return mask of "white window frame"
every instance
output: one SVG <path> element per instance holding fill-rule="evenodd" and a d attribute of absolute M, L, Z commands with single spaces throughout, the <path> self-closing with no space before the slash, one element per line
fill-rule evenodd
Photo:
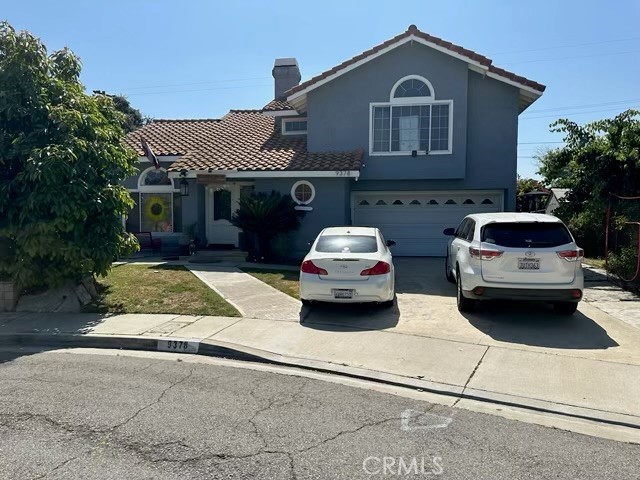
<path fill-rule="evenodd" d="M 396 82 L 391 90 L 390 95 L 390 103 L 401 104 L 415 104 L 417 99 L 422 99 L 426 102 L 435 100 L 435 93 L 432 84 L 425 78 L 418 75 L 409 75 L 402 78 Z M 394 98 L 396 90 L 404 81 L 413 79 L 421 81 L 427 85 L 431 92 L 431 96 L 419 97 L 412 97 Z"/>
<path fill-rule="evenodd" d="M 299 131 L 287 132 L 286 128 L 286 124 L 288 123 L 295 122 L 307 121 L 307 117 L 296 117 L 292 118 L 283 118 L 282 120 L 282 124 L 281 129 L 282 135 L 303 135 L 307 134 L 307 130 L 301 131 Z"/>
<path fill-rule="evenodd" d="M 389 102 L 371 102 L 369 105 L 369 156 L 409 156 L 413 154 L 413 151 L 399 151 L 375 152 L 373 148 L 374 140 L 374 131 L 373 112 L 375 107 L 390 107 L 389 149 L 391 149 L 391 135 L 392 107 L 397 106 L 418 106 L 449 105 L 448 150 L 417 150 L 418 155 L 447 155 L 453 153 L 453 100 L 435 100 L 435 92 L 431 83 L 424 77 L 417 75 L 408 75 L 398 80 L 392 88 L 390 93 Z M 419 97 L 414 97 L 394 98 L 396 89 L 405 81 L 411 79 L 415 79 L 424 82 L 429 88 L 431 92 L 431 96 Z M 428 145 L 431 146 L 431 109 L 430 112 L 429 136 Z"/>
<path fill-rule="evenodd" d="M 316 191 L 314 185 L 310 182 L 306 180 L 301 180 L 294 183 L 291 189 L 291 197 L 296 204 L 301 205 L 308 205 L 315 199 Z M 311 190 L 311 195 L 309 199 L 305 202 L 300 201 L 295 194 L 296 188 L 301 185 L 307 185 Z"/>
<path fill-rule="evenodd" d="M 170 205 L 172 233 L 176 233 L 176 228 L 174 216 L 174 198 L 173 194 L 178 192 L 181 190 L 175 188 L 174 180 L 169 177 L 171 181 L 171 185 L 144 185 L 144 179 L 149 171 L 156 170 L 155 166 L 151 166 L 140 173 L 138 180 L 138 188 L 128 190 L 133 195 L 135 193 L 137 197 L 137 202 L 139 213 L 139 228 L 142 232 L 142 215 L 143 211 L 141 201 L 141 194 L 170 194 Z M 162 167 L 157 170 L 163 170 L 168 173 L 165 168 Z M 167 232 L 150 232 L 153 233 L 169 233 Z"/>
<path fill-rule="evenodd" d="M 172 193 L 178 191 L 175 187 L 173 178 L 170 177 L 166 169 L 161 167 L 157 169 L 153 166 L 147 168 L 141 172 L 138 178 L 138 186 L 137 191 L 147 193 Z M 161 170 L 167 173 L 168 177 L 171 182 L 171 185 L 145 185 L 144 181 L 149 171 Z"/>
<path fill-rule="evenodd" d="M 409 104 L 398 104 L 390 102 L 374 102 L 370 103 L 369 114 L 369 156 L 408 156 L 412 155 L 412 151 L 399 151 L 379 152 L 373 151 L 373 140 L 374 136 L 373 127 L 373 113 L 374 107 L 414 106 L 439 105 L 449 105 L 448 150 L 438 150 L 432 151 L 418 150 L 418 155 L 438 155 L 453 154 L 452 138 L 453 134 L 453 100 L 435 100 L 427 102 L 413 102 Z M 431 143 L 431 125 L 429 125 L 429 146 Z M 391 146 L 391 134 L 389 137 L 389 143 Z M 391 110 L 390 112 L 390 122 L 392 121 Z"/>

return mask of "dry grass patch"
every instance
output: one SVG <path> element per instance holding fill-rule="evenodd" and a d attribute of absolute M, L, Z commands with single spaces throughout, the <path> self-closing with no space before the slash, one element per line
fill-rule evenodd
<path fill-rule="evenodd" d="M 84 311 L 107 313 L 168 313 L 198 315 L 231 316 L 240 316 L 238 311 L 196 277 L 187 268 L 180 266 L 158 265 L 154 266 L 125 264 L 113 267 L 107 277 L 98 280 L 99 300 L 88 305 Z"/>
<path fill-rule="evenodd" d="M 603 258 L 584 258 L 583 262 L 593 267 L 603 269 L 605 268 L 605 259 Z"/>
<path fill-rule="evenodd" d="M 279 270 L 266 270 L 251 268 L 245 268 L 244 271 L 252 276 L 294 298 L 299 299 L 299 271 Z"/>

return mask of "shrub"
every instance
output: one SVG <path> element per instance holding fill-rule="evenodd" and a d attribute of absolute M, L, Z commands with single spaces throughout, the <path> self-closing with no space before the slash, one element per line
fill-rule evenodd
<path fill-rule="evenodd" d="M 231 219 L 231 223 L 245 232 L 249 237 L 253 237 L 254 241 L 250 242 L 253 246 L 250 250 L 250 255 L 258 261 L 270 260 L 272 256 L 271 242 L 276 236 L 290 232 L 299 228 L 301 212 L 295 211 L 295 204 L 289 196 L 282 195 L 277 192 L 273 191 L 269 194 L 263 193 L 257 193 L 241 198 L 239 202 L 239 207 Z"/>

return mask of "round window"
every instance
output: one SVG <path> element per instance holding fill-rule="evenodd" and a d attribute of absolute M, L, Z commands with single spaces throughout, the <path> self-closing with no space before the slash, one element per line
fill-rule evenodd
<path fill-rule="evenodd" d="M 315 196 L 315 188 L 310 182 L 306 181 L 297 181 L 293 186 L 291 192 L 292 197 L 295 202 L 301 205 L 306 205 L 312 202 L 312 201 Z"/>

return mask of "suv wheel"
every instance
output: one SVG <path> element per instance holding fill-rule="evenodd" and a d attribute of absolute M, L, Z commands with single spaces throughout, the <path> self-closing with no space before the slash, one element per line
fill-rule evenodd
<path fill-rule="evenodd" d="M 465 298 L 462 292 L 462 288 L 461 277 L 459 269 L 456 270 L 457 288 L 457 307 L 460 312 L 472 312 L 475 306 L 475 301 L 472 299 Z"/>
<path fill-rule="evenodd" d="M 560 314 L 567 315 L 571 315 L 575 313 L 577 309 L 578 303 L 576 302 L 559 302 L 553 304 L 555 312 Z"/>
<path fill-rule="evenodd" d="M 447 254 L 447 256 L 445 256 L 445 271 L 446 279 L 451 283 L 456 283 L 456 281 L 454 277 L 451 269 L 448 262 L 449 259 Z"/>

